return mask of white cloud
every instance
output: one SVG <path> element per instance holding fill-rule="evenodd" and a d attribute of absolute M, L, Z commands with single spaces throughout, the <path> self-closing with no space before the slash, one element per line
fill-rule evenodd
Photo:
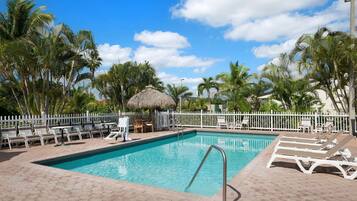
<path fill-rule="evenodd" d="M 166 73 L 164 72 L 160 72 L 159 71 L 158 76 L 163 82 L 167 84 L 171 84 L 180 85 L 182 81 L 183 86 L 184 85 L 192 85 L 196 86 L 197 85 L 201 82 L 202 82 L 202 78 L 197 77 L 195 78 L 183 77 L 179 77 L 175 75 Z"/>
<path fill-rule="evenodd" d="M 134 39 L 144 44 L 135 51 L 133 59 L 138 62 L 149 61 L 153 66 L 158 68 L 163 67 L 206 67 L 211 66 L 218 60 L 209 58 L 200 58 L 194 55 L 188 55 L 184 54 L 182 49 L 191 45 L 186 38 L 178 33 L 170 32 L 157 31 L 153 32 L 148 31 L 144 31 L 138 34 L 135 34 Z"/>
<path fill-rule="evenodd" d="M 195 55 L 184 54 L 183 48 L 191 46 L 186 37 L 174 32 L 157 31 L 151 32 L 146 30 L 134 35 L 134 40 L 142 43 L 143 44 L 134 50 L 128 47 L 122 47 L 116 44 L 112 45 L 107 43 L 98 45 L 99 54 L 102 59 L 102 66 L 110 66 L 115 63 L 121 63 L 129 61 L 145 62 L 146 61 L 150 62 L 155 68 L 168 67 L 193 67 L 198 69 L 195 71 L 204 72 L 207 67 L 211 66 L 219 60 L 211 58 L 201 58 Z M 101 71 L 105 72 L 105 68 Z"/>
<path fill-rule="evenodd" d="M 158 31 L 152 32 L 145 30 L 140 33 L 135 34 L 134 39 L 134 40 L 142 43 L 146 45 L 162 48 L 170 48 L 177 49 L 189 47 L 190 45 L 186 37 L 174 32 L 164 31 Z"/>
<path fill-rule="evenodd" d="M 294 46 L 296 41 L 296 39 L 293 39 L 289 40 L 279 44 L 267 45 L 262 45 L 258 47 L 254 47 L 253 50 L 253 52 L 256 57 L 263 58 L 273 58 L 279 56 L 279 54 L 290 51 Z"/>
<path fill-rule="evenodd" d="M 198 68 L 194 68 L 193 71 L 195 73 L 203 73 L 207 71 L 207 67 L 196 67 Z"/>
<path fill-rule="evenodd" d="M 348 27 L 348 21 L 349 5 L 341 0 L 336 0 L 332 2 L 324 0 L 301 0 L 297 1 L 281 0 L 252 0 L 248 1 L 244 0 L 184 0 L 172 9 L 172 15 L 178 17 L 198 21 L 213 27 L 226 27 L 224 35 L 225 39 L 234 40 L 254 41 L 263 42 L 279 42 L 275 44 L 264 45 L 253 48 L 253 53 L 258 57 L 263 57 L 272 58 L 283 52 L 289 51 L 293 46 L 293 42 L 300 36 L 305 33 L 313 33 L 319 28 L 325 26 L 333 30 L 346 30 Z M 321 6 L 326 6 L 326 8 L 320 7 Z"/>
<path fill-rule="evenodd" d="M 288 52 L 292 50 L 298 37 L 304 33 L 312 33 L 314 32 L 319 28 L 317 27 L 326 26 L 332 30 L 346 30 L 348 27 L 347 17 L 348 13 L 346 12 L 348 5 L 341 1 L 335 2 L 327 9 L 312 16 L 299 16 L 291 17 L 291 19 L 286 18 L 285 20 L 292 22 L 290 23 L 278 23 L 274 21 L 269 22 L 277 24 L 270 28 L 272 30 L 281 30 L 275 33 L 281 33 L 285 32 L 284 36 L 291 39 L 285 41 L 278 44 L 268 45 L 263 45 L 253 48 L 253 52 L 256 57 L 265 58 L 273 58 L 277 56 L 281 53 Z M 270 37 L 270 39 L 278 37 L 271 33 L 266 39 Z M 295 28 L 288 25 L 293 23 L 293 26 L 299 25 L 297 29 L 293 29 Z M 262 39 L 266 36 L 261 36 L 260 39 Z M 289 32 L 289 29 L 294 30 L 294 31 Z M 261 27 L 266 29 L 263 24 Z M 280 25 L 282 27 L 276 26 L 276 25 Z M 282 31 L 283 28 L 286 31 Z"/>
<path fill-rule="evenodd" d="M 304 33 L 311 33 L 316 31 L 320 27 L 338 23 L 342 20 L 346 21 L 346 29 L 348 24 L 346 20 L 347 20 L 348 16 L 348 5 L 342 1 L 338 1 L 333 3 L 330 7 L 325 10 L 316 13 L 312 15 L 306 15 L 299 13 L 283 13 L 276 15 L 264 18 L 260 18 L 245 22 L 234 26 L 224 34 L 227 39 L 237 40 L 258 41 L 262 42 L 266 41 L 270 41 L 278 39 L 288 39 L 300 37 L 299 36 Z"/>
<path fill-rule="evenodd" d="M 127 48 L 122 47 L 119 45 L 111 45 L 107 43 L 103 44 L 98 45 L 98 49 L 99 55 L 102 59 L 102 66 L 110 66 L 115 63 L 119 63 L 130 61 L 131 59 L 130 57 L 132 49 L 125 47 Z"/>
<path fill-rule="evenodd" d="M 225 38 L 235 40 L 269 41 L 279 39 L 290 39 L 303 33 L 313 31 L 322 26 L 335 23 L 341 20 L 347 19 L 348 15 L 348 5 L 340 0 L 336 1 L 329 7 L 324 10 L 310 14 L 306 14 L 312 12 L 301 12 L 303 11 L 315 8 L 328 2 L 324 0 L 301 0 L 297 1 L 277 0 L 252 0 L 248 1 L 244 0 L 186 0 L 175 6 L 172 10 L 173 15 L 187 19 L 199 21 L 214 27 L 228 26 L 228 30 L 225 33 Z"/>
<path fill-rule="evenodd" d="M 200 58 L 194 55 L 182 55 L 181 52 L 176 49 L 166 48 L 161 48 L 141 46 L 135 51 L 134 60 L 139 62 L 148 61 L 155 67 L 159 68 L 162 67 L 201 67 L 210 66 L 214 64 L 216 60 L 212 59 L 208 59 Z"/>
<path fill-rule="evenodd" d="M 281 13 L 293 11 L 323 4 L 325 0 L 287 0 L 249 0 L 251 1 L 243 0 L 184 0 L 173 8 L 172 9 L 172 13 L 174 16 L 181 17 L 192 20 L 196 20 L 211 26 L 217 27 L 229 25 L 233 26 L 257 18 L 263 18 L 279 14 Z"/>

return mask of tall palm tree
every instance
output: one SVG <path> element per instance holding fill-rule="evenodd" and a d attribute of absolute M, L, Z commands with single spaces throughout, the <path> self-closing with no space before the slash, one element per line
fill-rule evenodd
<path fill-rule="evenodd" d="M 120 106 L 121 110 L 125 112 L 127 101 L 135 94 L 142 90 L 148 85 L 152 85 L 160 90 L 162 88 L 162 84 L 156 75 L 155 69 L 147 62 L 143 63 L 129 62 L 121 64 L 114 64 L 111 68 L 106 74 L 102 74 L 96 77 L 94 84 L 100 93 L 104 98 L 109 100 L 114 107 Z"/>
<path fill-rule="evenodd" d="M 248 95 L 247 87 L 249 86 L 249 82 L 252 76 L 249 73 L 249 69 L 243 65 L 239 64 L 238 61 L 234 63 L 230 63 L 230 72 L 218 74 L 216 78 L 217 78 L 219 84 L 220 94 L 228 98 L 228 106 L 235 111 L 245 111 L 249 110 L 249 104 L 246 99 Z"/>
<path fill-rule="evenodd" d="M 262 99 L 261 101 L 261 97 L 269 94 L 271 89 L 271 84 L 269 83 L 259 75 L 255 74 L 252 76 L 255 78 L 250 87 L 249 88 L 249 94 L 250 92 L 249 101 L 252 106 L 252 110 L 255 111 L 259 111 L 261 105 Z"/>
<path fill-rule="evenodd" d="M 296 77 L 294 77 L 289 67 L 291 63 L 289 59 L 287 54 L 281 54 L 279 58 L 279 64 L 270 64 L 264 67 L 262 77 L 268 80 L 271 86 L 271 91 L 272 97 L 276 100 L 280 101 L 284 109 L 297 112 L 301 112 L 310 111 L 312 106 L 318 102 L 316 91 L 316 87 L 311 84 L 308 79 Z"/>
<path fill-rule="evenodd" d="M 201 95 L 202 95 L 205 90 L 207 92 L 208 102 L 209 100 L 209 105 L 211 105 L 211 91 L 209 90 L 214 89 L 216 89 L 218 92 L 219 87 L 218 89 L 218 83 L 211 77 L 207 77 L 209 78 L 203 78 L 203 82 L 198 85 L 198 94 Z"/>
<path fill-rule="evenodd" d="M 176 104 L 176 108 L 179 102 L 181 97 L 181 100 L 187 99 L 188 97 L 192 96 L 192 92 L 190 92 L 188 87 L 184 86 L 177 86 L 173 84 L 167 84 L 166 89 L 166 93 L 170 96 L 172 97 Z"/>
<path fill-rule="evenodd" d="M 38 34 L 38 30 L 42 29 L 43 27 L 48 25 L 52 21 L 53 17 L 51 14 L 45 13 L 42 11 L 46 8 L 42 6 L 35 9 L 35 5 L 32 0 L 7 0 L 7 12 L 3 13 L 0 13 L 0 40 L 13 41 L 21 39 L 28 40 L 32 36 Z"/>
<path fill-rule="evenodd" d="M 305 72 L 307 78 L 317 87 L 326 92 L 333 104 L 336 111 L 341 112 L 339 111 L 347 112 L 349 100 L 348 94 L 346 90 L 348 85 L 348 77 L 345 76 L 349 74 L 349 66 L 351 66 L 352 58 L 348 58 L 348 53 L 356 51 L 351 51 L 350 47 L 356 48 L 356 45 L 352 45 L 351 41 L 348 41 L 350 37 L 346 33 L 340 32 L 333 32 L 325 28 L 321 28 L 314 34 L 306 34 L 300 37 L 290 55 L 291 58 L 298 62 L 300 71 Z"/>

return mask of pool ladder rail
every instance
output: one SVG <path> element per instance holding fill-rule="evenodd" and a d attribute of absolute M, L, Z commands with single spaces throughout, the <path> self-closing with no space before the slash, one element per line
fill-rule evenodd
<path fill-rule="evenodd" d="M 177 137 L 179 140 L 180 136 L 183 137 L 184 135 L 183 129 L 184 131 L 184 129 L 181 123 L 177 120 L 175 120 L 175 122 L 174 129 L 176 133 L 177 131 Z"/>
<path fill-rule="evenodd" d="M 218 150 L 221 154 L 223 161 L 223 179 L 222 196 L 222 200 L 225 201 L 226 201 L 227 187 L 227 159 L 225 151 L 220 147 L 216 145 L 211 145 L 204 156 L 204 157 L 201 162 L 194 175 L 185 189 L 186 192 L 191 186 L 193 182 L 197 176 L 207 158 L 211 151 L 214 149 Z"/>

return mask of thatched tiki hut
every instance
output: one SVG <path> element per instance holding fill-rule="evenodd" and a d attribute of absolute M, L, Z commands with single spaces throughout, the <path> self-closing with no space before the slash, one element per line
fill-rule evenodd
<path fill-rule="evenodd" d="M 152 85 L 147 85 L 144 90 L 136 94 L 128 100 L 127 106 L 130 108 L 137 109 L 149 109 L 151 118 L 153 122 L 154 126 L 155 124 L 155 120 L 153 112 L 154 110 L 161 109 L 174 108 L 176 104 L 174 100 L 170 96 L 155 89 Z"/>

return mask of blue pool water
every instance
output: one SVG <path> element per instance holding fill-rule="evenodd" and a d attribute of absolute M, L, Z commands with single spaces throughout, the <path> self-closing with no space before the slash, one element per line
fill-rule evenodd
<path fill-rule="evenodd" d="M 120 180 L 174 190 L 183 192 L 198 166 L 210 144 L 215 144 L 223 148 L 227 155 L 227 160 L 228 164 L 227 175 L 229 181 L 258 154 L 274 140 L 274 136 L 235 134 L 204 132 L 194 132 L 191 134 L 187 134 L 179 139 L 176 137 L 169 138 L 148 143 L 101 153 L 90 155 L 50 164 L 53 167 Z M 222 160 L 220 155 L 217 151 L 213 150 L 190 189 L 189 192 L 208 196 L 212 196 L 220 190 L 222 185 Z"/>

